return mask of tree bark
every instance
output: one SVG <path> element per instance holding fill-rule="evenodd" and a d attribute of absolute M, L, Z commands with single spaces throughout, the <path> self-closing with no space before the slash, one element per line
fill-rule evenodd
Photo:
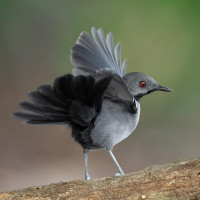
<path fill-rule="evenodd" d="M 159 166 L 157 165 L 150 167 L 138 172 L 129 174 L 115 178 L 116 177 L 102 178 L 97 180 L 85 181 L 79 181 L 81 180 L 59 183 L 43 186 L 33 187 L 21 190 L 4 193 L 0 193 L 0 200 L 25 200 L 38 200 L 36 199 L 45 200 L 66 200 L 64 199 L 73 200 L 78 199 L 82 200 L 91 199 L 89 200 L 98 199 L 108 199 L 147 200 L 200 200 L 200 158 L 189 160 L 176 162 Z"/>

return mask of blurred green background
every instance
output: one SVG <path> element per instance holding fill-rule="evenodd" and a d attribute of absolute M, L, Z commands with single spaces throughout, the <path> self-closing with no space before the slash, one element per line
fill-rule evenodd
<path fill-rule="evenodd" d="M 39 85 L 52 83 L 55 77 L 71 72 L 72 68 L 69 57 L 71 47 L 75 42 L 81 31 L 89 32 L 92 26 L 103 28 L 106 34 L 112 30 L 116 44 L 120 40 L 122 47 L 122 58 L 128 58 L 128 72 L 137 71 L 147 73 L 161 84 L 173 89 L 175 93 L 155 93 L 146 97 L 141 100 L 142 111 L 139 125 L 134 133 L 114 148 L 114 152 L 119 162 L 126 173 L 141 170 L 149 165 L 165 163 L 180 159 L 185 159 L 198 156 L 200 152 L 200 119 L 199 115 L 200 87 L 199 81 L 200 67 L 200 1 L 190 0 L 153 0 L 149 1 L 131 0 L 100 0 L 64 0 L 55 1 L 49 0 L 0 0 L 0 137 L 0 191 L 3 191 L 30 186 L 77 179 L 84 179 L 84 159 L 81 147 L 75 143 L 64 127 L 56 126 L 38 126 L 23 125 L 21 121 L 10 116 L 12 112 L 18 110 L 18 103 L 26 99 L 27 92 L 36 89 Z M 89 172 L 92 178 L 96 178 L 113 175 L 117 170 L 112 160 L 106 151 L 97 151 L 89 154 Z"/>

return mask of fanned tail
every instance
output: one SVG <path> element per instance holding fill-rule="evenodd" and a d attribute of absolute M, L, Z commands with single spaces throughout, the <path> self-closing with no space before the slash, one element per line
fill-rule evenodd
<path fill-rule="evenodd" d="M 65 99 L 62 94 L 58 94 L 51 85 L 42 85 L 44 86 L 40 86 L 36 91 L 28 93 L 28 98 L 29 98 L 31 102 L 24 102 L 20 103 L 20 107 L 21 107 L 25 110 L 13 113 L 13 116 L 16 117 L 27 120 L 24 122 L 27 124 L 68 124 L 70 121 L 68 116 L 70 103 L 69 100 Z"/>
<path fill-rule="evenodd" d="M 44 85 L 40 86 L 37 90 L 29 93 L 28 96 L 30 102 L 24 102 L 20 103 L 20 107 L 25 110 L 13 113 L 13 116 L 26 120 L 25 123 L 28 124 L 36 124 L 40 125 L 45 124 L 59 124 L 63 125 L 67 124 L 71 126 L 71 125 L 79 123 L 78 125 L 85 125 L 89 123 L 95 115 L 95 112 L 98 112 L 100 110 L 103 97 L 104 93 L 108 86 L 113 76 L 110 75 L 99 80 L 95 82 L 95 78 L 92 76 L 82 76 L 82 75 L 74 77 L 73 75 L 69 74 L 58 78 L 55 80 L 53 86 L 49 85 Z"/>

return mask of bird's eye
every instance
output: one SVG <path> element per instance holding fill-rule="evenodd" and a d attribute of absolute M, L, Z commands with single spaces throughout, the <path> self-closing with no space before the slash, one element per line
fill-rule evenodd
<path fill-rule="evenodd" d="M 140 82 L 140 87 L 145 87 L 146 85 L 147 84 L 143 81 Z"/>

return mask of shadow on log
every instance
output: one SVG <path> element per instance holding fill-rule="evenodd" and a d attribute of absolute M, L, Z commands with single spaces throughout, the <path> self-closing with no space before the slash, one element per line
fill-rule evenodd
<path fill-rule="evenodd" d="M 88 199 L 92 200 L 99 199 L 110 199 L 114 200 L 116 199 L 139 200 L 200 200 L 200 158 L 162 165 L 156 165 L 145 169 L 145 170 L 125 175 L 117 178 L 111 177 L 88 181 L 75 181 L 52 184 L 44 186 L 33 187 L 21 190 L 4 193 L 0 193 L 0 200 L 25 200 L 23 199 L 30 200 L 73 200 L 77 199 L 84 200 Z"/>

